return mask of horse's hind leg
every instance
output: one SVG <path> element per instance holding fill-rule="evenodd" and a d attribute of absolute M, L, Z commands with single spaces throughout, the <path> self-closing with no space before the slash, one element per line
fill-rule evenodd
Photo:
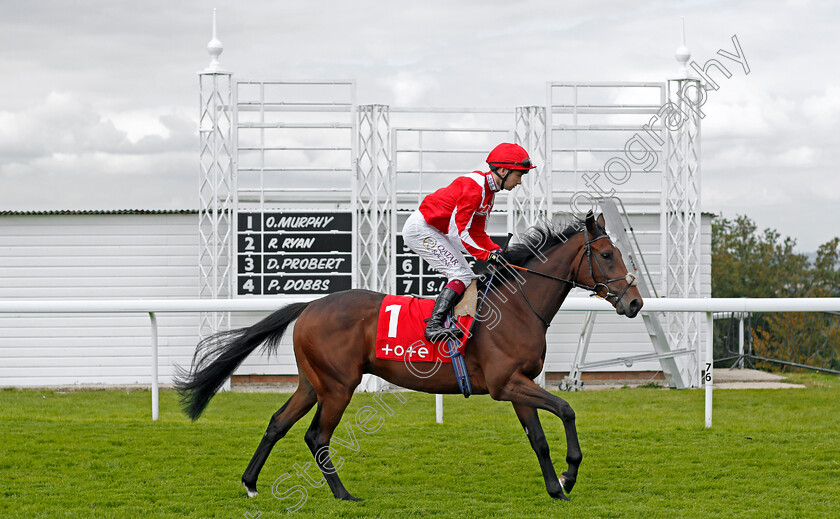
<path fill-rule="evenodd" d="M 361 501 L 348 492 L 341 481 L 329 455 L 329 448 L 330 440 L 352 396 L 352 389 L 348 392 L 333 392 L 320 398 L 316 412 L 311 424 L 305 435 L 305 439 L 335 498 L 344 500 Z"/>
<path fill-rule="evenodd" d="M 536 408 L 514 402 L 513 407 L 523 427 L 533 449 L 536 454 L 545 482 L 548 493 L 556 499 L 568 500 L 563 491 L 562 485 L 558 478 L 550 456 L 550 449 L 541 425 Z"/>
<path fill-rule="evenodd" d="M 292 396 L 272 417 L 265 433 L 258 447 L 242 477 L 242 482 L 250 498 L 257 495 L 257 481 L 259 474 L 273 447 L 278 440 L 284 437 L 291 427 L 310 410 L 317 400 L 315 390 L 306 378 L 301 373 L 299 386 Z"/>

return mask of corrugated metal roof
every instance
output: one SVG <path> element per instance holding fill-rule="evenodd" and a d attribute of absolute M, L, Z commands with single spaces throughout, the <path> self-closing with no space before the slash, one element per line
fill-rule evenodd
<path fill-rule="evenodd" d="M 0 216 L 20 216 L 25 215 L 29 216 L 46 215 L 115 215 L 138 214 L 198 214 L 198 209 L 170 209 L 158 210 L 136 209 L 116 209 L 112 210 L 47 210 L 25 211 L 0 210 Z"/>

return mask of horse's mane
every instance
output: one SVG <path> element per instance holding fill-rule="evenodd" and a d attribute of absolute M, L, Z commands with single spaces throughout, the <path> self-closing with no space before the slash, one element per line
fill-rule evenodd
<path fill-rule="evenodd" d="M 584 230 L 586 225 L 585 220 L 573 216 L 569 222 L 556 224 L 549 222 L 542 222 L 530 228 L 519 236 L 519 242 L 509 245 L 505 253 L 505 257 L 512 265 L 523 266 L 533 259 L 541 255 L 544 256 L 548 250 L 567 241 Z M 498 287 L 513 275 L 514 269 L 505 268 L 497 270 L 492 282 L 494 287 Z M 480 273 L 479 283 L 483 290 L 490 278 L 490 271 Z M 599 234 L 605 231 L 598 226 Z"/>

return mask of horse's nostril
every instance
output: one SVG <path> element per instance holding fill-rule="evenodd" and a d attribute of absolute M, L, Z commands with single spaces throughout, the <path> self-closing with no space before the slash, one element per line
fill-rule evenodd
<path fill-rule="evenodd" d="M 641 306 L 640 302 L 638 299 L 634 299 L 630 302 L 629 307 L 630 311 L 634 314 L 638 312 L 640 310 Z"/>

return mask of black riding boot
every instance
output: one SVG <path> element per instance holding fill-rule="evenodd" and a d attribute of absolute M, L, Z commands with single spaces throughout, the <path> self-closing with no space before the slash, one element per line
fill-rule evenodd
<path fill-rule="evenodd" d="M 444 288 L 437 298 L 431 316 L 427 321 L 427 325 L 425 331 L 425 339 L 431 342 L 438 342 L 442 340 L 451 338 L 460 339 L 463 335 L 463 331 L 456 327 L 447 328 L 443 326 L 443 322 L 459 296 L 457 292 L 450 288 Z"/>

